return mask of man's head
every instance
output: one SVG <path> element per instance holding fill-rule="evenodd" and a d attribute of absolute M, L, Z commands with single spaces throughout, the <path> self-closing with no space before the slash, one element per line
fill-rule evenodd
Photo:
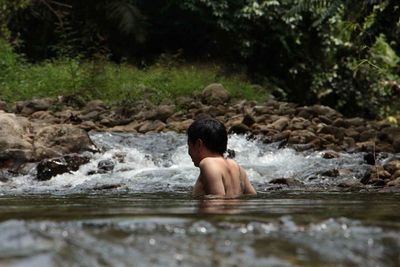
<path fill-rule="evenodd" d="M 222 123 L 215 119 L 209 118 L 203 118 L 195 121 L 191 124 L 187 131 L 189 148 L 189 152 L 193 160 L 193 156 L 190 152 L 191 147 L 195 146 L 197 143 L 201 143 L 207 149 L 211 152 L 216 153 L 222 155 L 226 152 L 227 148 L 227 140 L 228 140 L 226 128 Z"/>

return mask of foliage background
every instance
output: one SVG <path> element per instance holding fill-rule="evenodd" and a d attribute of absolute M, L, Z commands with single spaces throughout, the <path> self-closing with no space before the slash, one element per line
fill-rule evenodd
<path fill-rule="evenodd" d="M 178 66 L 219 65 L 217 76 L 245 73 L 251 83 L 259 84 L 278 99 L 295 102 L 303 105 L 324 104 L 337 109 L 346 115 L 370 117 L 381 117 L 397 113 L 400 106 L 399 54 L 400 50 L 400 3 L 396 0 L 210 0 L 109 0 L 56 0 L 0 0 L 1 16 L 1 38 L 7 41 L 1 45 L 2 93 L 20 86 L 9 82 L 16 67 L 22 74 L 31 72 L 33 66 L 63 66 L 68 69 L 75 65 L 78 74 L 95 70 L 91 75 L 80 76 L 85 82 L 76 81 L 68 85 L 78 91 L 85 89 L 93 96 L 112 93 L 122 86 L 112 86 L 106 83 L 88 83 L 109 67 L 90 69 L 90 64 L 133 66 L 139 70 L 150 69 L 160 65 L 167 70 Z M 158 83 L 155 90 L 166 91 Z M 20 77 L 14 75 L 13 79 L 19 81 Z M 258 93 L 252 97 L 261 97 Z"/>

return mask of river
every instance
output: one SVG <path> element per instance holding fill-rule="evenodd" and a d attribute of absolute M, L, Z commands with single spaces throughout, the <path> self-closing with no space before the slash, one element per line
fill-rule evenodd
<path fill-rule="evenodd" d="M 277 144 L 266 144 L 259 140 L 249 140 L 242 136 L 230 136 L 228 146 L 236 152 L 236 160 L 247 169 L 250 179 L 258 192 L 258 196 L 235 199 L 193 199 L 189 193 L 198 173 L 187 154 L 186 139 L 184 135 L 169 133 L 139 135 L 135 134 L 100 133 L 93 132 L 90 137 L 102 149 L 102 153 L 90 154 L 92 160 L 75 172 L 57 176 L 48 181 L 38 181 L 34 179 L 34 168 L 28 175 L 15 177 L 0 186 L 0 266 L 400 266 L 400 195 L 397 191 L 368 189 L 343 191 L 337 186 L 343 183 L 351 183 L 359 181 L 369 166 L 364 162 L 362 153 L 352 154 L 340 153 L 338 158 L 328 159 L 323 158 L 324 152 L 300 152 L 287 148 L 279 149 Z M 302 183 L 292 187 L 269 183 L 276 178 L 294 178 Z M 98 172 L 99 163 L 113 164 L 113 171 Z M 394 155 L 380 155 L 377 160 L 384 161 Z M 330 170 L 335 170 L 336 175 L 326 175 Z"/>

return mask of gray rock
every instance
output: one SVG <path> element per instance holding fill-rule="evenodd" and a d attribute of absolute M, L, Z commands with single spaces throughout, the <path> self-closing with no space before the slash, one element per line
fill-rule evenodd
<path fill-rule="evenodd" d="M 89 137 L 86 131 L 69 124 L 62 124 L 58 125 L 52 125 L 41 128 L 36 135 L 33 142 L 34 150 L 34 157 L 38 160 L 42 159 L 47 158 L 59 157 L 66 154 L 76 153 L 80 153 L 85 151 L 89 151 L 93 152 L 98 151 L 96 147 Z"/>
<path fill-rule="evenodd" d="M 230 100 L 230 96 L 229 92 L 225 89 L 223 85 L 218 83 L 214 83 L 209 85 L 202 91 L 202 102 L 206 104 L 217 106 L 217 105 L 226 103 Z"/>
<path fill-rule="evenodd" d="M 114 168 L 115 166 L 114 162 L 110 159 L 106 159 L 108 160 L 102 160 L 99 162 L 98 163 L 98 171 L 101 173 L 111 172 Z"/>

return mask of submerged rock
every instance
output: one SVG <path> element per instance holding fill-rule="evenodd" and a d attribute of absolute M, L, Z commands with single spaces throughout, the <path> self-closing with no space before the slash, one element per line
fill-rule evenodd
<path fill-rule="evenodd" d="M 304 185 L 303 182 L 300 181 L 296 179 L 292 178 L 277 178 L 270 181 L 270 184 L 275 184 L 286 185 L 290 187 L 300 187 Z"/>
<path fill-rule="evenodd" d="M 99 162 L 98 163 L 98 172 L 100 173 L 104 173 L 109 172 L 113 170 L 115 166 L 114 162 L 110 159 L 106 159 L 108 160 L 102 160 Z"/>
<path fill-rule="evenodd" d="M 327 151 L 321 156 L 325 159 L 329 159 L 338 158 L 339 156 L 339 154 L 337 152 L 333 151 Z"/>
<path fill-rule="evenodd" d="M 80 166 L 89 162 L 91 158 L 80 155 L 75 154 L 73 155 L 67 155 L 63 157 L 58 158 L 46 159 L 42 160 L 36 167 L 37 170 L 36 179 L 40 181 L 44 181 L 49 180 L 53 177 L 57 175 L 78 170 Z"/>

